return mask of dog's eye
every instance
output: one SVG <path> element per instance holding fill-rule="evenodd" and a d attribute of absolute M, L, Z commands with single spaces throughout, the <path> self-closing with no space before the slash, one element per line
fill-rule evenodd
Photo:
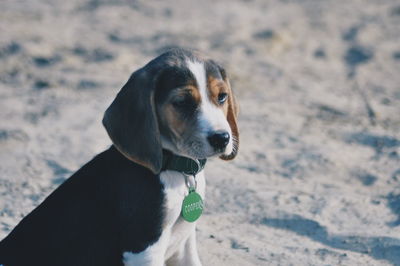
<path fill-rule="evenodd" d="M 172 102 L 172 104 L 175 106 L 173 107 L 180 108 L 189 107 L 193 105 L 193 102 L 191 98 L 187 97 L 181 97 L 183 98 L 179 98 Z"/>
<path fill-rule="evenodd" d="M 223 104 L 227 99 L 228 98 L 228 94 L 226 93 L 219 93 L 218 98 L 218 100 L 219 104 Z"/>
<path fill-rule="evenodd" d="M 173 103 L 174 106 L 177 107 L 185 106 L 187 103 L 188 102 L 184 99 L 177 99 L 179 100 L 175 100 Z"/>

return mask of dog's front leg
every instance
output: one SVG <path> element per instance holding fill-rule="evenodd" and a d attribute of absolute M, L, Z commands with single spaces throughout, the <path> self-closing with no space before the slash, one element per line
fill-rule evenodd
<path fill-rule="evenodd" d="M 134 254 L 134 253 L 129 252 L 125 252 L 123 255 L 123 260 L 124 266 L 138 266 L 136 265 L 145 266 L 165 266 L 164 260 L 163 256 L 160 256 L 160 254 L 156 252 L 149 252 L 145 251 L 143 252 Z"/>
<path fill-rule="evenodd" d="M 181 265 L 184 265 L 201 266 L 201 262 L 199 256 L 197 248 L 196 236 L 196 232 L 194 229 L 191 235 L 187 241 L 185 245 L 184 252 L 184 264 Z"/>
<path fill-rule="evenodd" d="M 164 257 L 166 244 L 166 240 L 165 235 L 162 235 L 158 241 L 145 249 L 145 250 L 139 253 L 125 252 L 123 254 L 123 260 L 124 266 L 165 266 L 165 261 Z"/>
<path fill-rule="evenodd" d="M 167 261 L 167 266 L 200 266 L 202 265 L 200 261 L 197 249 L 196 240 L 196 234 L 195 230 L 193 230 L 190 236 L 186 241 L 183 247 L 172 257 Z"/>

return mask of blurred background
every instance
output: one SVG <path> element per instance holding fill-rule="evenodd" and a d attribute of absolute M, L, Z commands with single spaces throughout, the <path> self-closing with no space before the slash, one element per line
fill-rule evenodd
<path fill-rule="evenodd" d="M 207 183 L 206 212 L 198 224 L 198 248 L 204 265 L 400 265 L 400 2 L 396 0 L 331 0 L 155 1 L 133 0 L 1 0 L 0 8 L 0 238 L 4 237 L 18 222 L 68 177 L 94 156 L 111 144 L 101 124 L 103 113 L 132 72 L 170 47 L 181 46 L 200 50 L 222 63 L 226 68 L 241 108 L 239 122 L 241 133 L 240 155 L 232 163 L 214 159 L 207 165 Z"/>

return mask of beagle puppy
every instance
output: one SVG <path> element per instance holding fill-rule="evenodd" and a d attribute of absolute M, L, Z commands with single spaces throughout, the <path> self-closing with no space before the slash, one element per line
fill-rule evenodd
<path fill-rule="evenodd" d="M 195 52 L 181 49 L 172 49 L 156 58 L 132 74 L 105 113 L 103 123 L 113 143 L 111 147 L 98 155 L 80 169 L 51 194 L 35 209 L 23 219 L 5 239 L 0 242 L 0 265 L 11 266 L 22 266 L 35 265 L 48 266 L 173 265 L 201 265 L 196 246 L 196 220 L 202 212 L 205 187 L 203 168 L 207 158 L 218 156 L 224 160 L 232 160 L 238 152 L 239 137 L 236 119 L 238 110 L 225 70 L 215 62 L 202 56 Z"/>

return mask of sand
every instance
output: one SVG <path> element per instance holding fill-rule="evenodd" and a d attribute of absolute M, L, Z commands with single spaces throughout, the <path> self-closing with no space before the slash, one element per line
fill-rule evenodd
<path fill-rule="evenodd" d="M 206 167 L 207 192 L 205 213 L 198 223 L 198 248 L 203 265 L 400 265 L 400 4 L 397 0 L 251 1 L 143 1 L 113 0 L 66 1 L 56 0 L 1 0 L 0 8 L 0 238 L 4 237 L 17 223 L 68 177 L 94 156 L 111 144 L 101 124 L 103 112 L 132 72 L 169 47 L 177 45 L 201 50 L 225 65 L 240 105 L 239 125 L 241 132 L 240 153 L 233 163 L 213 159 Z"/>

